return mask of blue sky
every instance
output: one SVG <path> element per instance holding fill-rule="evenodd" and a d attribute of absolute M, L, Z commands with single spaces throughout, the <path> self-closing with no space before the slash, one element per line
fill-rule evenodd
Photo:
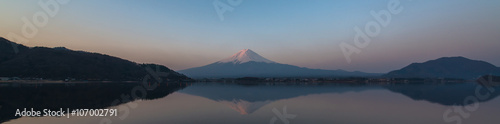
<path fill-rule="evenodd" d="M 388 26 L 381 29 L 380 34 L 372 39 L 371 43 L 358 54 L 353 54 L 351 63 L 347 62 L 338 45 L 343 42 L 353 44 L 355 26 L 364 27 L 366 23 L 375 20 L 369 12 L 387 9 L 388 0 L 381 1 L 343 0 L 245 0 L 237 6 L 232 6 L 235 10 L 223 14 L 224 20 L 220 20 L 213 5 L 214 0 L 87 0 L 73 0 L 68 3 L 60 6 L 60 10 L 55 16 L 50 18 L 46 26 L 39 28 L 39 32 L 24 45 L 31 46 L 45 46 L 49 47 L 64 46 L 71 49 L 103 53 L 139 62 L 163 64 L 175 70 L 205 65 L 217 61 L 233 54 L 242 49 L 250 49 L 269 59 L 277 62 L 311 68 L 355 70 L 370 72 L 386 72 L 403 67 L 413 62 L 421 62 L 446 56 L 463 56 L 473 59 L 484 60 L 500 66 L 499 48 L 500 44 L 500 7 L 500 1 L 494 0 L 475 1 L 471 0 L 423 0 L 417 1 L 401 0 L 401 5 L 404 9 L 400 14 L 394 15 Z M 23 24 L 21 17 L 33 18 L 34 13 L 43 11 L 36 0 L 0 0 L 0 36 L 4 37 L 9 33 L 21 34 Z M 218 0 L 223 3 L 229 3 L 225 0 Z"/>

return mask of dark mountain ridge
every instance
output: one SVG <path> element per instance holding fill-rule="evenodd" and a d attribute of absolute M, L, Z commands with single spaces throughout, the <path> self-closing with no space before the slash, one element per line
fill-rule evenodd
<path fill-rule="evenodd" d="M 119 58 L 103 54 L 69 50 L 63 47 L 50 48 L 44 47 L 35 47 L 31 48 L 21 45 L 17 45 L 18 49 L 17 54 L 12 46 L 13 42 L 0 38 L 0 63 L 0 77 L 42 78 L 58 80 L 70 78 L 74 78 L 78 80 L 93 80 L 100 81 L 104 80 L 113 81 L 141 81 L 148 73 L 145 68 L 156 68 L 157 65 L 164 72 L 168 73 L 167 79 L 172 80 L 189 80 L 189 78 L 172 70 L 160 65 L 150 64 L 139 64 Z"/>
<path fill-rule="evenodd" d="M 472 60 L 464 57 L 458 56 L 460 57 L 445 57 L 421 63 L 413 63 L 399 70 L 392 71 L 382 76 L 384 77 L 403 78 L 449 78 L 470 79 L 475 79 L 483 75 L 493 74 L 494 75 L 500 75 L 500 68 L 487 62 L 476 60 Z"/>

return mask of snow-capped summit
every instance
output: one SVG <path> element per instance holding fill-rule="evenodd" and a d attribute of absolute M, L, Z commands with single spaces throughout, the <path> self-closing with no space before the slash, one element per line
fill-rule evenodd
<path fill-rule="evenodd" d="M 276 63 L 272 61 L 263 57 L 249 49 L 244 49 L 242 50 L 241 50 L 237 53 L 232 56 L 219 61 L 217 62 L 220 63 L 228 63 L 239 64 L 248 62 L 252 61 L 257 62 L 274 63 Z"/>

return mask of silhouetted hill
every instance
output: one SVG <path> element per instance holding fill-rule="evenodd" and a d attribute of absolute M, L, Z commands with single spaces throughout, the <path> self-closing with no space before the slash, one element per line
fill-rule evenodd
<path fill-rule="evenodd" d="M 103 54 L 69 50 L 63 47 L 50 48 L 40 47 L 29 48 L 22 45 L 18 45 L 19 52 L 17 54 L 13 51 L 12 42 L 6 40 L 2 38 L 0 44 L 2 61 L 0 61 L 0 77 L 30 77 L 54 79 L 59 79 L 74 78 L 78 80 L 101 80 L 124 81 L 138 81 L 143 79 L 145 75 L 149 74 L 144 67 L 157 68 L 153 66 L 158 66 L 164 72 L 168 73 L 169 79 L 172 80 L 180 80 L 189 79 L 189 78 L 160 65 L 146 64 L 139 64 L 119 58 Z"/>
<path fill-rule="evenodd" d="M 22 45 L 17 44 L 13 42 L 8 41 L 8 40 L 1 37 L 0 38 L 0 63 L 4 62 L 5 61 L 9 60 L 15 57 L 16 53 L 16 51 L 13 46 L 17 46 L 17 52 L 23 52 L 29 49 L 29 48 Z"/>
<path fill-rule="evenodd" d="M 483 75 L 489 74 L 500 75 L 500 68 L 493 65 L 489 63 L 483 61 L 473 60 L 467 58 L 461 57 L 445 57 L 434 60 L 432 60 L 422 63 L 413 63 L 399 70 L 391 71 L 383 77 L 406 78 L 451 78 L 470 79 L 474 79 L 479 77 Z"/>

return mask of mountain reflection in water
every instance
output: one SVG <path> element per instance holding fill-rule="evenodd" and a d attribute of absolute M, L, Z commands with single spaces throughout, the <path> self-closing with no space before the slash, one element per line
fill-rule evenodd
<path fill-rule="evenodd" d="M 180 83 L 170 84 L 162 83 L 153 90 L 145 90 L 147 94 L 141 94 L 142 92 L 137 90 L 144 86 L 139 83 L 65 83 L 61 84 L 51 83 L 47 84 L 33 83 L 2 83 L 0 86 L 0 123 L 13 119 L 20 118 L 14 116 L 17 109 L 32 108 L 37 111 L 40 111 L 44 109 L 51 109 L 58 110 L 59 108 L 84 109 L 92 109 L 105 108 L 122 104 L 132 101 L 141 99 L 142 100 L 151 100 L 164 97 L 182 88 L 186 87 L 186 84 Z M 133 97 L 134 95 L 138 97 Z"/>
<path fill-rule="evenodd" d="M 314 94 L 324 94 L 329 93 L 340 94 L 348 92 L 358 92 L 370 90 L 387 90 L 404 95 L 416 101 L 421 100 L 448 106 L 455 105 L 464 105 L 464 99 L 469 96 L 474 95 L 477 84 L 473 83 L 456 83 L 434 84 L 423 83 L 407 84 L 388 84 L 384 85 L 366 84 L 332 84 L 308 85 L 244 85 L 211 83 L 201 84 L 199 83 L 183 90 L 179 92 L 204 97 L 228 106 L 243 115 L 251 113 L 264 106 L 275 101 Z M 495 98 L 499 96 L 500 92 L 493 92 L 490 97 L 484 100 L 479 100 L 479 102 L 484 102 Z M 498 86 L 496 89 L 500 89 Z"/>
<path fill-rule="evenodd" d="M 27 117 L 13 117 L 15 110 L 24 108 L 45 109 L 72 108 L 89 108 L 87 109 L 117 107 L 120 112 L 120 107 L 126 106 L 128 102 L 136 100 L 146 100 L 140 103 L 140 107 L 134 109 L 126 120 L 113 119 L 120 123 L 240 123 L 268 123 L 271 118 L 275 116 L 271 110 L 276 107 L 280 112 L 283 107 L 288 105 L 288 112 L 299 116 L 291 123 L 332 123 L 336 122 L 345 123 L 444 123 L 442 119 L 442 112 L 449 107 L 456 106 L 464 106 L 464 99 L 475 94 L 477 83 L 454 83 L 432 84 L 427 83 L 411 84 L 334 84 L 330 83 L 318 84 L 285 84 L 257 83 L 250 85 L 244 85 L 229 83 L 193 83 L 161 84 L 153 90 L 147 90 L 147 94 L 144 98 L 123 100 L 123 96 L 131 95 L 133 89 L 142 84 L 128 83 L 77 83 L 69 85 L 65 84 L 0 84 L 0 122 L 24 123 L 28 122 L 65 123 L 99 123 L 100 118 L 54 118 L 41 117 L 37 120 L 31 120 Z M 494 115 L 498 107 L 496 103 L 486 103 L 495 99 L 499 96 L 500 92 L 493 92 L 488 99 L 480 100 L 482 110 L 473 114 L 477 116 L 484 115 Z M 494 122 L 499 120 L 489 120 L 490 116 L 470 120 L 475 123 Z M 364 121 L 355 118 L 364 118 L 372 121 Z M 500 87 L 494 87 L 495 91 L 500 91 Z"/>

